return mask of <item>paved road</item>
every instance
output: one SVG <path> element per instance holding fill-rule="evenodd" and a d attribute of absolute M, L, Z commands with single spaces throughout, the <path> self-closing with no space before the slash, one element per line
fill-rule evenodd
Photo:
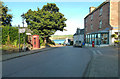
<path fill-rule="evenodd" d="M 91 57 L 91 55 L 87 52 L 91 52 L 86 48 L 74 48 L 70 46 L 65 46 L 67 47 L 62 47 L 54 49 L 47 51 L 42 52 L 30 55 L 18 58 L 6 61 L 3 62 L 3 77 L 82 77 L 85 70 L 89 61 L 90 61 Z"/>

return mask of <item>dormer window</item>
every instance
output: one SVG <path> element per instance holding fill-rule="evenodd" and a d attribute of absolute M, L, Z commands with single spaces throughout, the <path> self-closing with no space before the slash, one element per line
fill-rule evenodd
<path fill-rule="evenodd" d="M 93 20 L 93 13 L 91 16 L 91 20 Z"/>

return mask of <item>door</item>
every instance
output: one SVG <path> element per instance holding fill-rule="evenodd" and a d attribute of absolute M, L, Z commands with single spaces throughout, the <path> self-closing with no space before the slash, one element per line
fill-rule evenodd
<path fill-rule="evenodd" d="M 36 38 L 34 38 L 34 48 L 36 48 Z"/>

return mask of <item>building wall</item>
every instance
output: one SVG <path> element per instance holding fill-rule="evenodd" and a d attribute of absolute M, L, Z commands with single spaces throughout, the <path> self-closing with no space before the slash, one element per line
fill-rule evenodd
<path fill-rule="evenodd" d="M 118 29 L 120 33 L 120 0 L 118 3 Z"/>
<path fill-rule="evenodd" d="M 119 23 L 120 19 L 120 15 L 119 17 L 120 12 L 118 8 L 120 4 L 120 3 L 117 2 L 119 1 L 110 1 L 110 24 L 113 29 L 109 31 L 109 40 L 110 38 L 109 44 L 112 45 L 114 44 L 115 39 L 110 37 L 112 36 L 110 35 L 115 34 L 115 32 L 118 32 Z M 118 4 L 119 4 L 119 5 L 118 6 Z"/>
<path fill-rule="evenodd" d="M 111 28 L 109 24 L 109 9 L 110 11 L 109 7 L 110 3 L 107 3 L 103 5 L 102 8 L 103 9 L 102 14 L 103 15 L 99 16 L 100 10 L 101 7 L 100 7 L 92 13 L 87 17 L 85 19 L 85 33 L 88 33 L 100 31 L 105 29 L 106 28 Z M 99 23 L 101 19 L 102 21 L 102 28 L 99 28 Z M 93 30 L 91 30 L 91 23 L 93 26 Z M 93 20 L 91 20 L 91 17 L 93 13 Z M 86 32 L 86 28 L 87 26 L 87 30 Z M 86 21 L 87 19 L 87 23 Z"/>
<path fill-rule="evenodd" d="M 110 24 L 113 28 L 113 30 L 118 30 L 118 2 L 115 2 L 111 1 L 110 4 Z"/>

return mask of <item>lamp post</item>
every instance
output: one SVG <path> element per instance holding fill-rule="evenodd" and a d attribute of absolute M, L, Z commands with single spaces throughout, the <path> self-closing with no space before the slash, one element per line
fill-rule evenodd
<path fill-rule="evenodd" d="M 21 16 L 22 17 L 23 29 L 24 27 L 24 19 L 25 17 L 24 12 Z M 24 53 L 25 51 L 25 33 L 24 36 L 24 48 L 23 46 L 24 49 Z"/>

